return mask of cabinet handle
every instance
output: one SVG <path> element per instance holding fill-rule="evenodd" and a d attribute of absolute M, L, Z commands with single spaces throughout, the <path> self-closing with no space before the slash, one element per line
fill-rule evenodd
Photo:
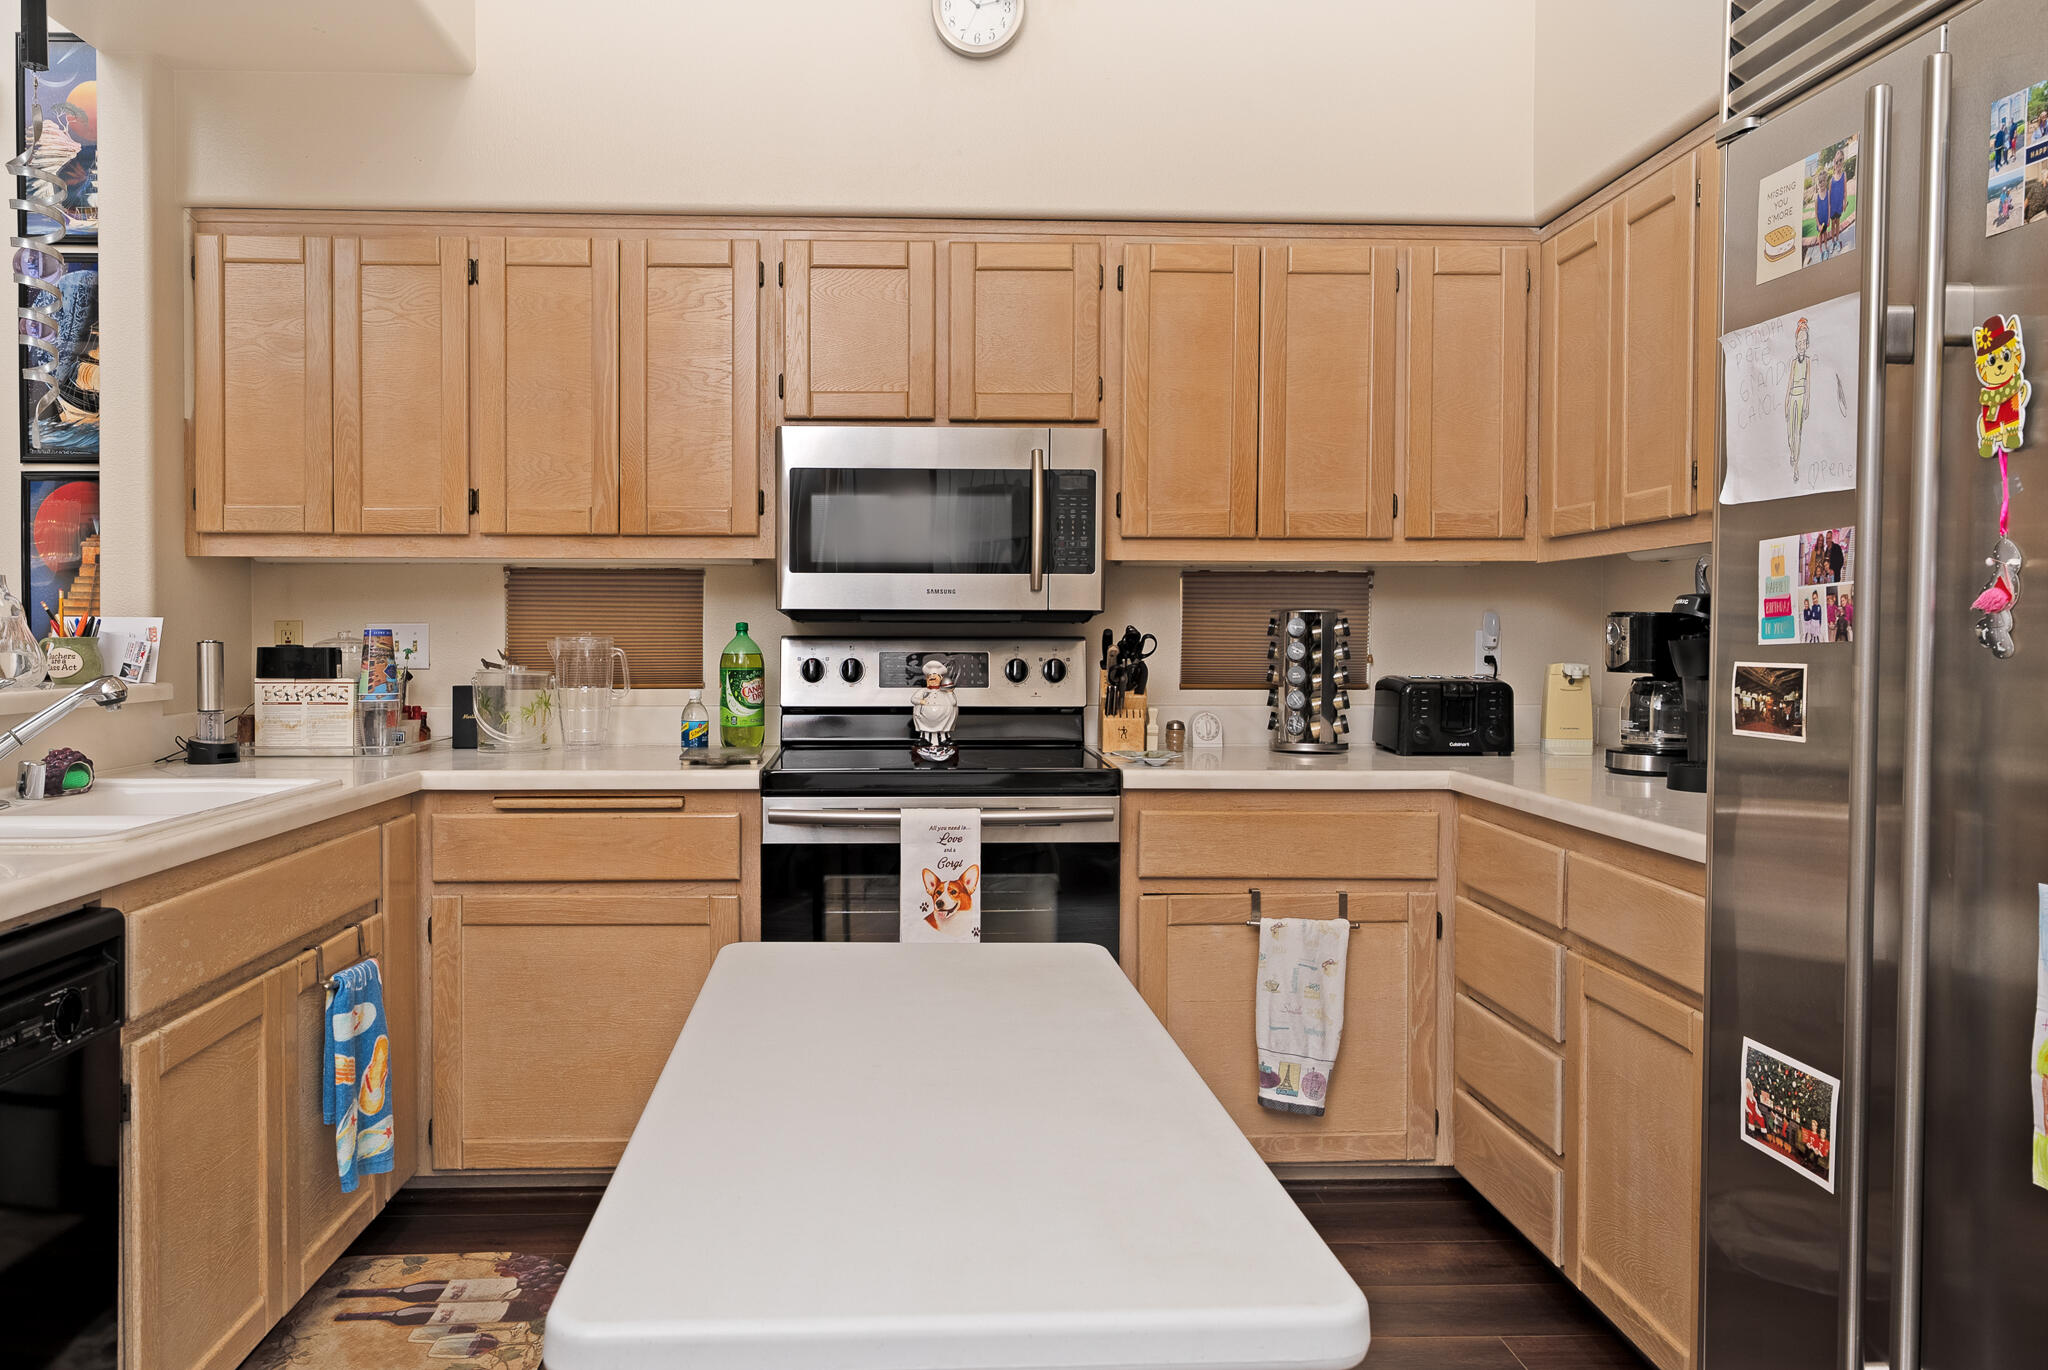
<path fill-rule="evenodd" d="M 503 811 L 682 811 L 685 806 L 685 799 L 682 795 L 648 796 L 597 795 L 593 796 L 505 796 L 492 797 L 492 808 Z"/>

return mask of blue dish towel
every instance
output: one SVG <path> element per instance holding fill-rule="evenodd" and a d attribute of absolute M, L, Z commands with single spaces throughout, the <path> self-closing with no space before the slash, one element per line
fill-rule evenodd
<path fill-rule="evenodd" d="M 341 1191 L 354 1192 L 362 1175 L 390 1172 L 394 1165 L 390 1042 L 377 960 L 369 959 L 346 968 L 332 977 L 327 988 L 324 1038 L 327 1061 L 323 1092 L 323 1121 L 333 1126 Z"/>

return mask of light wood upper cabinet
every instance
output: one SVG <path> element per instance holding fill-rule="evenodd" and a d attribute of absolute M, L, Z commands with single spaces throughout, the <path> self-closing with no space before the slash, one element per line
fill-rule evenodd
<path fill-rule="evenodd" d="M 898 239 L 827 239 L 794 237 L 784 240 L 784 414 L 790 418 L 931 419 L 935 414 L 935 248 L 930 241 Z"/>
<path fill-rule="evenodd" d="M 1568 1189 L 1574 1238 L 1567 1274 L 1663 1370 L 1691 1370 L 1696 1330 L 1702 1015 L 1695 1010 L 1574 954 L 1568 966 Z"/>
<path fill-rule="evenodd" d="M 332 388 L 332 241 L 320 236 L 250 236 L 201 233 L 194 242 L 195 355 L 194 362 L 195 526 L 203 532 L 322 533 L 333 529 Z"/>
<path fill-rule="evenodd" d="M 619 529 L 618 358 L 618 241 L 610 236 L 488 237 L 479 240 L 476 450 L 483 532 L 539 534 L 611 534 Z"/>
<path fill-rule="evenodd" d="M 334 373 L 333 416 L 334 528 L 337 533 L 456 534 L 468 532 L 469 443 L 467 243 L 462 236 L 341 237 L 334 240 Z"/>
<path fill-rule="evenodd" d="M 621 300 L 620 531 L 629 534 L 694 535 L 752 534 L 759 524 L 760 245 L 756 239 L 658 237 L 629 238 L 621 244 Z"/>
<path fill-rule="evenodd" d="M 1122 464 L 1123 537 L 1251 537 L 1257 530 L 1258 468 L 1259 250 L 1253 246 L 1214 242 L 1127 244 L 1125 250 Z"/>
<path fill-rule="evenodd" d="M 1541 251 L 1544 283 L 1540 345 L 1540 492 L 1545 535 L 1556 536 L 1593 531 L 1609 525 L 1609 454 L 1614 214 L 1606 210 L 1592 214 L 1545 243 Z"/>
<path fill-rule="evenodd" d="M 1517 538 L 1523 534 L 1526 508 L 1527 327 L 1530 251 L 1520 246 L 1424 245 L 1412 249 L 1409 305 L 1406 504 L 1402 529 L 1407 538 Z"/>
<path fill-rule="evenodd" d="M 1613 404 L 1609 505 L 1614 523 L 1629 526 L 1693 513 L 1694 283 L 1697 214 L 1694 158 L 1680 159 L 1624 192 L 1614 209 L 1615 261 Z"/>
<path fill-rule="evenodd" d="M 1343 1036 L 1322 1116 L 1277 1113 L 1259 1106 L 1255 1016 L 1259 929 L 1246 926 L 1250 906 L 1242 894 L 1143 895 L 1139 900 L 1139 989 L 1209 1087 L 1265 1159 L 1288 1162 L 1430 1159 L 1435 1149 L 1435 896 L 1429 892 L 1352 893 L 1347 911 L 1354 924 L 1346 966 Z M 1335 893 L 1265 895 L 1262 911 L 1269 916 L 1336 917 L 1339 907 Z"/>
<path fill-rule="evenodd" d="M 434 1163 L 438 1169 L 600 1168 L 615 1165 L 718 951 L 739 936 L 738 896 L 574 890 L 553 894 L 495 891 L 436 896 L 433 903 Z"/>
<path fill-rule="evenodd" d="M 1094 420 L 1099 412 L 1102 260 L 1099 242 L 958 242 L 949 243 L 949 414 L 952 419 L 1050 422 Z"/>
<path fill-rule="evenodd" d="M 286 967 L 252 978 L 128 1047 L 128 1074 L 133 1089 L 126 1254 L 128 1303 L 122 1338 L 132 1370 L 234 1370 L 290 1305 L 281 1228 L 286 1206 L 284 1112 L 288 1039 Z M 331 1135 L 326 1173 L 333 1175 Z"/>
<path fill-rule="evenodd" d="M 1365 243 L 1306 241 L 1265 247 L 1263 267 L 1263 321 L 1260 348 L 1260 436 L 1257 533 L 1264 538 L 1391 538 L 1395 473 L 1396 248 Z"/>

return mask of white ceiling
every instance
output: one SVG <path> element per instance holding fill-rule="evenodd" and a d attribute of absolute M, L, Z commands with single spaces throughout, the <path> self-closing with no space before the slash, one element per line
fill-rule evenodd
<path fill-rule="evenodd" d="M 469 74 L 475 67 L 475 0 L 54 0 L 51 19 L 104 52 L 154 56 L 176 69 Z"/>

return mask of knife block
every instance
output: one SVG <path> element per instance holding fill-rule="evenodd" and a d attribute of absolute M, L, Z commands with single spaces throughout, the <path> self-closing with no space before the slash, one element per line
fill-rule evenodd
<path fill-rule="evenodd" d="M 1146 699 L 1145 694 L 1127 694 L 1122 702 L 1121 712 L 1111 715 L 1106 704 L 1108 691 L 1106 670 L 1100 670 L 1098 700 L 1102 711 L 1100 749 L 1106 752 L 1124 750 L 1141 751 L 1145 749 Z"/>

